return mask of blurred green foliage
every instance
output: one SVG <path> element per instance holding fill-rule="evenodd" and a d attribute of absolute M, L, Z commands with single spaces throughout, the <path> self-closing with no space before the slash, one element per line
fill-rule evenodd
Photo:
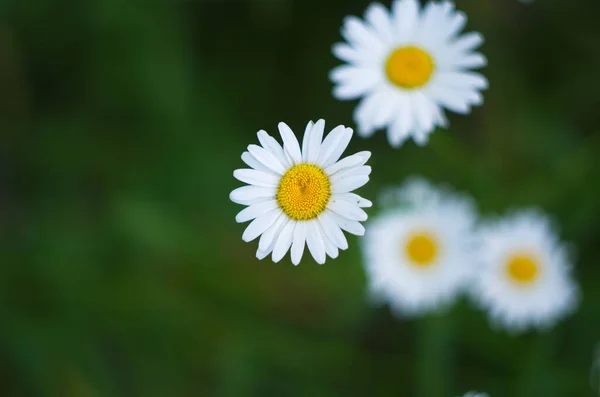
<path fill-rule="evenodd" d="M 241 242 L 243 227 L 233 221 L 240 207 L 228 201 L 228 193 L 238 185 L 231 172 L 243 165 L 239 157 L 261 127 L 275 133 L 277 121 L 286 121 L 299 132 L 309 119 L 327 118 L 328 125 L 350 124 L 354 103 L 337 103 L 331 96 L 327 72 L 338 63 L 330 53 L 344 15 L 362 15 L 368 0 L 293 1 L 289 0 L 1 0 L 0 13 L 0 396 L 132 397 L 228 396 L 454 396 L 472 389 L 487 391 L 494 397 L 572 397 L 596 395 L 589 382 L 595 346 L 600 336 L 600 158 L 600 139 L 598 105 L 600 53 L 599 3 L 595 0 L 540 0 L 528 6 L 513 0 L 457 0 L 457 6 L 469 15 L 468 30 L 480 30 L 488 39 L 481 50 L 490 60 L 484 71 L 491 83 L 484 105 L 467 117 L 450 115 L 450 131 L 437 131 L 424 149 L 409 143 L 397 151 L 388 146 L 382 133 L 369 140 L 354 138 L 349 151 L 372 150 L 373 180 L 361 192 L 372 199 L 382 187 L 398 183 L 416 173 L 474 195 L 484 215 L 522 206 L 539 206 L 552 213 L 575 252 L 575 274 L 584 291 L 581 309 L 550 332 L 514 336 L 491 330 L 484 315 L 463 301 L 446 313 L 418 320 L 393 319 L 387 308 L 373 308 L 365 301 L 365 284 L 357 238 L 340 258 L 318 267 L 307 255 L 302 266 L 254 260 L 255 245 Z"/>

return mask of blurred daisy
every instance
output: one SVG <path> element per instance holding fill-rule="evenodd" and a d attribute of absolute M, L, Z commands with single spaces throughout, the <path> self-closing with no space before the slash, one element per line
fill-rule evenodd
<path fill-rule="evenodd" d="M 489 397 L 489 395 L 485 393 L 469 392 L 462 397 Z"/>
<path fill-rule="evenodd" d="M 364 235 L 364 228 L 360 222 L 368 219 L 363 207 L 371 207 L 371 202 L 351 192 L 367 183 L 372 168 L 365 165 L 370 156 L 370 152 L 362 152 L 340 159 L 352 136 L 352 129 L 341 126 L 336 127 L 323 139 L 325 123 L 323 119 L 315 123 L 309 122 L 305 130 L 302 148 L 291 129 L 284 123 L 278 124 L 284 147 L 263 130 L 258 132 L 258 139 L 262 146 L 248 145 L 248 151 L 242 154 L 242 160 L 252 169 L 239 169 L 234 171 L 234 177 L 250 185 L 234 189 L 229 196 L 233 202 L 249 206 L 236 215 L 236 222 L 252 221 L 243 233 L 243 240 L 248 242 L 260 237 L 256 258 L 262 259 L 272 253 L 273 261 L 278 262 L 291 248 L 291 260 L 296 265 L 300 263 L 306 243 L 313 258 L 320 264 L 324 263 L 327 255 L 333 258 L 338 257 L 338 249 L 345 249 L 349 246 L 342 230 L 357 235 Z"/>
<path fill-rule="evenodd" d="M 387 301 L 395 312 L 400 315 L 416 315 L 435 310 L 453 301 L 469 281 L 473 271 L 471 253 L 472 230 L 476 217 L 475 210 L 470 200 L 450 191 L 437 189 L 420 178 L 406 182 L 400 189 L 386 194 L 389 205 L 392 195 L 396 205 L 394 209 L 389 209 L 367 225 L 367 233 L 363 243 L 364 262 L 372 296 L 379 300 Z"/>
<path fill-rule="evenodd" d="M 536 211 L 529 210 L 515 213 L 501 220 L 487 222 L 479 231 L 481 242 L 478 260 L 482 267 L 474 285 L 474 295 L 479 305 L 486 309 L 493 324 L 515 331 L 519 331 L 532 327 L 544 328 L 552 325 L 576 307 L 578 294 L 578 289 L 570 275 L 571 267 L 566 249 L 559 241 L 547 217 Z"/>
<path fill-rule="evenodd" d="M 483 104 L 483 98 L 480 92 L 488 87 L 486 77 L 468 70 L 485 66 L 487 61 L 483 55 L 474 51 L 483 41 L 482 35 L 474 32 L 459 35 L 466 22 L 466 15 L 454 9 L 453 3 L 449 1 L 438 2 L 430 1 L 421 11 L 418 0 L 394 0 L 391 12 L 378 3 L 371 4 L 365 14 L 365 22 L 354 16 L 347 17 L 341 32 L 347 43 L 336 43 L 332 49 L 335 56 L 348 64 L 337 67 L 329 75 L 335 85 L 333 95 L 340 100 L 362 99 L 353 116 L 361 136 L 369 137 L 378 129 L 387 127 L 388 142 L 398 148 L 410 135 L 419 146 L 425 144 L 436 126 L 446 127 L 448 123 L 443 108 L 462 114 L 469 114 L 471 106 Z"/>

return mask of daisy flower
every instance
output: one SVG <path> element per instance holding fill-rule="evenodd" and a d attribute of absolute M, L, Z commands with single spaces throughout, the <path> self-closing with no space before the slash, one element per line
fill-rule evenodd
<path fill-rule="evenodd" d="M 466 393 L 463 397 L 489 397 L 489 395 L 485 393 L 480 393 L 471 391 L 471 392 Z"/>
<path fill-rule="evenodd" d="M 483 98 L 480 92 L 489 86 L 486 78 L 470 69 L 485 66 L 487 62 L 484 56 L 474 51 L 483 41 L 482 35 L 475 32 L 459 35 L 466 22 L 465 14 L 455 10 L 452 1 L 437 2 L 431 1 L 421 9 L 417 0 L 395 0 L 390 11 L 378 3 L 371 4 L 366 11 L 364 21 L 352 16 L 346 18 L 341 32 L 347 43 L 334 44 L 333 55 L 347 63 L 332 70 L 329 77 L 335 85 L 333 94 L 337 99 L 346 100 L 362 98 L 354 113 L 354 117 L 360 136 L 369 137 L 378 129 L 387 128 L 388 142 L 396 148 L 411 136 L 417 144 L 424 145 L 436 126 L 447 127 L 448 123 L 443 108 L 462 114 L 469 114 L 471 106 L 483 104 Z"/>
<path fill-rule="evenodd" d="M 400 315 L 416 315 L 435 310 L 452 302 L 468 283 L 473 271 L 471 253 L 472 231 L 476 217 L 474 206 L 468 198 L 447 190 L 437 189 L 420 178 L 406 182 L 400 189 L 392 192 L 395 205 L 367 225 L 367 233 L 363 243 L 364 264 L 369 282 L 371 295 L 376 299 L 388 302 L 394 312 Z M 391 195 L 389 191 L 386 196 L 389 203 Z"/>
<path fill-rule="evenodd" d="M 566 248 L 559 241 L 547 217 L 537 211 L 525 210 L 495 221 L 488 221 L 479 230 L 480 246 L 478 257 L 481 268 L 475 283 L 473 293 L 478 304 L 487 311 L 493 324 L 514 331 L 521 331 L 530 327 L 546 328 L 551 326 L 559 319 L 575 309 L 578 299 L 578 288 L 570 276 L 571 266 Z"/>
<path fill-rule="evenodd" d="M 360 152 L 339 160 L 351 139 L 354 131 L 341 125 L 335 128 L 323 139 L 325 120 L 320 120 L 315 123 L 309 122 L 305 129 L 302 148 L 291 129 L 284 122 L 278 125 L 283 147 L 274 138 L 262 130 L 257 133 L 260 145 L 249 145 L 248 150 L 242 154 L 242 160 L 251 168 L 234 170 L 234 177 L 250 185 L 234 189 L 229 196 L 233 202 L 248 206 L 235 217 L 237 222 L 252 221 L 244 231 L 242 239 L 248 243 L 260 236 L 256 257 L 260 260 L 271 254 L 274 262 L 279 262 L 290 249 L 293 264 L 299 264 L 306 244 L 315 261 L 322 265 L 328 256 L 335 259 L 341 249 L 349 248 L 342 229 L 355 235 L 363 235 L 365 230 L 360 222 L 367 220 L 367 215 L 362 208 L 371 206 L 372 202 L 350 192 L 368 183 L 371 167 L 364 165 L 370 156 L 370 152 Z"/>

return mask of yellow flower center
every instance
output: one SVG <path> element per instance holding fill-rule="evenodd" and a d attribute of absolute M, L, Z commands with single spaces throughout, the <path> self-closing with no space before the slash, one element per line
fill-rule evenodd
<path fill-rule="evenodd" d="M 408 258 L 418 267 L 428 267 L 432 265 L 438 254 L 438 244 L 434 237 L 426 233 L 415 233 L 407 240 L 405 247 L 405 251 Z"/>
<path fill-rule="evenodd" d="M 426 51 L 414 46 L 406 46 L 395 49 L 389 56 L 386 62 L 385 69 L 388 79 L 394 84 L 405 89 L 413 89 L 418 88 L 426 84 L 432 76 L 435 66 L 433 59 Z"/>
<path fill-rule="evenodd" d="M 315 165 L 309 164 L 299 164 L 292 167 L 285 173 L 281 179 L 277 190 L 276 197 L 278 203 L 283 212 L 290 218 L 296 220 L 307 220 L 314 219 L 325 210 L 331 196 L 331 182 L 323 169 Z"/>
<path fill-rule="evenodd" d="M 539 273 L 539 263 L 534 256 L 526 254 L 518 254 L 511 257 L 510 258 L 507 263 L 507 272 L 512 281 L 518 284 L 530 284 L 536 279 Z"/>

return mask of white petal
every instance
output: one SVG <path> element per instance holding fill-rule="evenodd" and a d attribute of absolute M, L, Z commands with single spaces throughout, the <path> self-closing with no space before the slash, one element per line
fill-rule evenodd
<path fill-rule="evenodd" d="M 259 171 L 261 171 L 275 175 L 277 174 L 273 172 L 273 171 L 266 167 L 257 160 L 247 151 L 242 153 L 241 158 L 244 163 L 245 163 L 250 167 Z"/>
<path fill-rule="evenodd" d="M 479 53 L 471 54 L 457 58 L 457 59 L 452 61 L 450 64 L 452 68 L 465 69 L 478 68 L 483 67 L 487 65 L 487 61 L 486 57 Z"/>
<path fill-rule="evenodd" d="M 378 3 L 372 3 L 367 9 L 365 13 L 365 18 L 370 24 L 370 25 L 380 38 L 387 43 L 392 43 L 394 35 L 394 31 L 390 19 L 391 17 L 388 12 L 386 8 L 382 5 Z"/>
<path fill-rule="evenodd" d="M 442 30 L 438 28 L 443 21 L 439 12 L 440 8 L 438 3 L 431 1 L 426 4 L 421 12 L 421 16 L 417 34 L 421 43 L 426 43 L 430 44 L 439 42 L 445 38 Z"/>
<path fill-rule="evenodd" d="M 449 45 L 455 50 L 461 52 L 467 52 L 472 50 L 480 46 L 484 41 L 483 35 L 478 32 L 469 32 L 459 37 Z"/>
<path fill-rule="evenodd" d="M 349 16 L 344 20 L 344 24 L 342 30 L 342 34 L 347 41 L 353 45 L 371 50 L 376 54 L 382 52 L 385 48 L 385 46 L 381 39 L 368 27 L 364 25 L 362 21 L 358 18 L 353 16 Z"/>
<path fill-rule="evenodd" d="M 468 104 L 473 106 L 477 106 L 482 104 L 483 102 L 483 96 L 480 92 L 474 91 L 458 91 L 456 94 L 460 99 L 465 101 Z"/>
<path fill-rule="evenodd" d="M 335 213 L 331 212 L 330 215 L 332 218 L 340 228 L 352 234 L 359 236 L 363 236 L 365 232 L 365 228 L 360 222 L 348 219 L 339 215 Z"/>
<path fill-rule="evenodd" d="M 333 54 L 340 60 L 354 64 L 358 64 L 365 58 L 361 51 L 359 51 L 345 43 L 337 43 L 333 45 L 332 50 Z"/>
<path fill-rule="evenodd" d="M 260 146 L 256 145 L 249 145 L 248 150 L 252 156 L 256 158 L 259 162 L 265 166 L 278 174 L 282 175 L 286 171 L 282 163 L 271 153 Z"/>
<path fill-rule="evenodd" d="M 440 28 L 443 28 L 444 32 L 447 37 L 451 37 L 455 35 L 463 29 L 466 24 L 467 18 L 463 12 L 457 11 L 452 15 L 452 20 Z"/>
<path fill-rule="evenodd" d="M 419 129 L 413 133 L 413 139 L 415 143 L 419 146 L 425 146 L 423 145 L 427 144 L 429 135 L 432 132 Z"/>
<path fill-rule="evenodd" d="M 256 258 L 260 260 L 264 259 L 266 257 L 272 252 L 273 248 L 274 247 L 268 247 L 270 248 L 262 252 L 259 248 L 256 253 Z"/>
<path fill-rule="evenodd" d="M 277 238 L 273 251 L 272 260 L 277 263 L 283 258 L 289 249 L 291 245 L 295 227 L 297 223 L 294 221 L 289 221 L 282 230 Z"/>
<path fill-rule="evenodd" d="M 341 216 L 342 216 L 351 220 L 361 221 L 365 221 L 369 218 L 366 212 L 356 205 L 346 201 L 342 200 L 331 200 L 328 204 L 327 208 Z"/>
<path fill-rule="evenodd" d="M 312 221 L 307 223 L 308 228 L 306 238 L 306 242 L 309 250 L 311 254 L 315 260 L 318 264 L 324 264 L 326 259 L 325 253 L 324 236 L 322 236 L 320 231 L 318 227 L 318 222 Z"/>
<path fill-rule="evenodd" d="M 350 128 L 345 128 L 341 135 L 341 136 L 337 144 L 331 151 L 329 155 L 323 160 L 322 167 L 326 168 L 335 163 L 340 157 L 346 149 L 351 139 L 354 131 Z"/>
<path fill-rule="evenodd" d="M 449 123 L 442 108 L 436 102 L 435 107 L 434 118 L 436 125 L 446 128 L 449 124 Z"/>
<path fill-rule="evenodd" d="M 254 186 L 244 186 L 235 189 L 231 192 L 229 197 L 231 201 L 239 204 L 248 205 L 253 204 L 256 202 L 265 201 L 265 200 L 274 198 L 276 194 L 276 188 L 270 188 Z"/>
<path fill-rule="evenodd" d="M 386 131 L 388 141 L 392 147 L 397 148 L 401 146 L 406 140 L 410 135 L 407 130 L 404 129 L 404 124 L 403 122 L 406 118 L 397 117 L 394 121 L 388 128 Z"/>
<path fill-rule="evenodd" d="M 392 5 L 392 11 L 393 23 L 396 28 L 396 35 L 399 37 L 404 37 L 408 36 L 406 40 L 410 40 L 415 26 L 419 21 L 419 3 L 415 0 L 396 0 Z"/>
<path fill-rule="evenodd" d="M 397 109 L 398 103 L 398 95 L 385 95 L 387 99 L 380 101 L 379 106 L 375 112 L 373 112 L 371 122 L 375 128 L 380 128 L 384 126 L 389 124 L 393 119 L 395 110 Z"/>
<path fill-rule="evenodd" d="M 302 162 L 306 163 L 308 159 L 309 147 L 309 142 L 311 138 L 314 128 L 314 124 L 311 120 L 307 125 L 304 132 L 302 144 L 301 148 L 302 156 Z"/>
<path fill-rule="evenodd" d="M 333 175 L 330 180 L 332 184 L 338 184 L 343 180 L 355 176 L 364 175 L 368 176 L 371 172 L 371 166 L 357 166 L 355 167 L 347 168 L 340 171 Z"/>
<path fill-rule="evenodd" d="M 259 243 L 258 249 L 265 252 L 268 248 L 273 246 L 277 236 L 279 235 L 281 231 L 290 221 L 288 217 L 282 211 L 271 227 L 266 230 L 261 236 Z"/>
<path fill-rule="evenodd" d="M 333 88 L 333 96 L 340 100 L 351 100 L 367 94 L 375 89 L 378 84 L 382 82 L 381 74 L 375 70 L 370 69 L 358 72 L 358 70 L 352 78 L 340 82 Z"/>
<path fill-rule="evenodd" d="M 298 265 L 300 262 L 303 255 L 304 247 L 306 239 L 307 229 L 307 222 L 305 221 L 298 222 L 294 231 L 293 239 L 293 243 L 291 249 L 291 260 L 294 265 Z"/>
<path fill-rule="evenodd" d="M 265 172 L 252 169 L 239 169 L 234 171 L 233 176 L 240 181 L 251 185 L 267 187 L 275 187 L 279 185 L 280 178 L 274 174 Z"/>
<path fill-rule="evenodd" d="M 433 99 L 439 103 L 443 106 L 452 111 L 461 114 L 468 114 L 470 111 L 470 107 L 466 101 L 456 94 L 456 91 L 451 88 L 447 88 L 441 85 L 436 85 L 429 88 L 427 94 Z"/>
<path fill-rule="evenodd" d="M 267 201 L 263 201 L 249 206 L 244 209 L 237 214 L 235 220 L 239 223 L 243 223 L 261 216 L 274 209 L 278 207 L 278 204 L 276 200 L 269 200 Z"/>
<path fill-rule="evenodd" d="M 403 95 L 398 97 L 398 102 L 397 115 L 390 125 L 387 130 L 387 137 L 389 142 L 392 147 L 399 147 L 410 135 L 414 123 L 413 106 L 409 95 Z"/>
<path fill-rule="evenodd" d="M 318 219 L 321 226 L 326 237 L 337 247 L 343 250 L 348 249 L 348 244 L 346 239 L 343 233 L 336 222 L 331 216 L 332 212 L 327 210 L 320 214 Z"/>
<path fill-rule="evenodd" d="M 341 124 L 330 131 L 323 141 L 320 150 L 318 159 L 317 164 L 323 167 L 326 162 L 338 146 L 346 128 Z"/>
<path fill-rule="evenodd" d="M 308 163 L 313 164 L 317 163 L 322 143 L 325 124 L 324 120 L 320 118 L 315 124 L 312 130 L 312 133 L 308 142 L 308 152 L 306 158 Z"/>
<path fill-rule="evenodd" d="M 282 146 L 278 143 L 276 139 L 271 136 L 264 130 L 257 131 L 257 134 L 259 141 L 264 148 L 272 153 L 282 164 L 285 168 L 289 168 L 291 165 L 286 157 Z"/>
<path fill-rule="evenodd" d="M 436 78 L 437 82 L 447 87 L 450 87 L 464 89 L 475 89 L 479 90 L 488 88 L 488 82 L 486 78 L 479 73 L 469 72 L 441 72 Z"/>
<path fill-rule="evenodd" d="M 334 259 L 338 257 L 339 256 L 339 252 L 338 247 L 337 247 L 327 238 L 324 239 L 325 250 L 326 254 L 330 257 Z M 321 233 L 323 234 L 323 232 L 321 229 Z"/>
<path fill-rule="evenodd" d="M 308 122 L 305 128 L 304 135 L 304 137 L 305 139 L 308 134 L 309 136 L 314 126 L 314 122 L 312 120 Z"/>
<path fill-rule="evenodd" d="M 329 75 L 331 81 L 338 84 L 345 85 L 350 85 L 355 84 L 363 87 L 363 92 L 374 88 L 375 86 L 383 81 L 383 75 L 381 71 L 373 67 L 368 66 L 360 67 L 349 65 L 343 65 L 332 69 Z"/>
<path fill-rule="evenodd" d="M 375 92 L 365 96 L 359 103 L 354 110 L 353 119 L 357 123 L 360 136 L 367 138 L 373 134 L 378 127 L 374 122 L 374 116 L 381 105 L 388 99 L 389 95 L 385 92 Z"/>
<path fill-rule="evenodd" d="M 243 241 L 249 242 L 255 239 L 269 228 L 274 223 L 277 218 L 281 213 L 281 209 L 275 209 L 253 220 L 248 226 L 245 230 L 242 236 Z"/>
<path fill-rule="evenodd" d="M 284 149 L 291 159 L 294 165 L 302 162 L 302 157 L 299 144 L 294 134 L 290 128 L 284 123 L 282 122 L 278 124 L 278 128 L 284 144 Z"/>
<path fill-rule="evenodd" d="M 344 169 L 354 167 L 363 164 L 367 160 L 364 160 L 368 153 L 370 157 L 370 152 L 361 152 L 348 156 L 324 169 L 326 174 L 330 176 L 334 175 L 337 172 Z"/>
<path fill-rule="evenodd" d="M 427 133 L 431 131 L 434 126 L 433 113 L 433 103 L 421 92 L 415 92 L 413 96 L 415 116 L 418 125 L 420 130 Z"/>
<path fill-rule="evenodd" d="M 359 164 L 359 165 L 363 165 L 369 160 L 371 156 L 371 152 L 369 151 L 363 151 L 356 153 L 356 154 L 360 155 L 361 159 L 361 161 Z"/>
<path fill-rule="evenodd" d="M 336 194 L 339 193 L 344 193 L 352 191 L 359 188 L 364 185 L 369 181 L 369 177 L 363 175 L 359 176 L 350 177 L 345 179 L 341 182 L 332 187 L 332 193 Z"/>
<path fill-rule="evenodd" d="M 372 203 L 371 201 L 360 196 L 354 193 L 344 193 L 342 194 L 334 195 L 331 199 L 348 201 L 349 202 L 354 204 L 362 208 L 365 208 L 372 207 Z"/>

